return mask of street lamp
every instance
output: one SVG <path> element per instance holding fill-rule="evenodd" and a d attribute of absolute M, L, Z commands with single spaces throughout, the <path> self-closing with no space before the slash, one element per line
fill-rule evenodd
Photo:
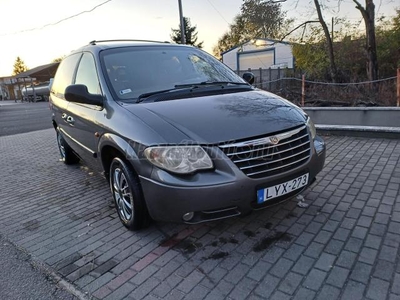
<path fill-rule="evenodd" d="M 184 21 L 182 9 L 182 4 L 181 0 L 178 0 L 179 6 L 180 21 L 181 37 L 181 42 L 182 44 L 186 44 L 185 31 L 184 25 Z"/>

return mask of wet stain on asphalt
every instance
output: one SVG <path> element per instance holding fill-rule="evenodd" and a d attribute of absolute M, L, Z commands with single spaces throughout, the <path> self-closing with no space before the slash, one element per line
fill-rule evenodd
<path fill-rule="evenodd" d="M 219 240 L 221 243 L 226 244 L 227 243 L 227 239 L 224 237 L 220 237 Z"/>
<path fill-rule="evenodd" d="M 291 212 L 287 214 L 285 218 L 288 219 L 293 217 L 297 217 L 297 214 L 293 212 Z"/>
<path fill-rule="evenodd" d="M 40 222 L 37 220 L 31 220 L 22 224 L 23 228 L 29 231 L 34 231 L 38 229 L 39 229 L 40 225 Z"/>
<path fill-rule="evenodd" d="M 243 232 L 246 236 L 251 237 L 255 237 L 256 235 L 253 231 L 247 230 L 246 230 Z"/>
<path fill-rule="evenodd" d="M 159 242 L 159 246 L 164 247 L 172 247 L 178 243 L 180 242 L 180 240 L 175 238 L 177 235 L 177 233 L 174 234 L 170 236 L 167 236 Z"/>
<path fill-rule="evenodd" d="M 176 249 L 184 250 L 182 251 L 187 254 L 191 254 L 195 252 L 195 251 L 203 246 L 201 243 L 197 243 L 192 241 L 193 240 L 184 240 L 175 246 Z"/>
<path fill-rule="evenodd" d="M 264 227 L 267 229 L 271 229 L 273 226 L 273 224 L 269 222 L 267 223 L 266 223 Z"/>
<path fill-rule="evenodd" d="M 237 244 L 240 242 L 236 239 L 231 237 L 232 238 L 229 238 L 228 242 L 232 244 Z"/>
<path fill-rule="evenodd" d="M 69 219 L 73 220 L 71 221 L 76 221 L 81 219 L 82 217 L 75 214 L 75 213 L 72 212 L 67 215 Z"/>
<path fill-rule="evenodd" d="M 274 234 L 263 239 L 258 242 L 254 245 L 253 250 L 255 252 L 259 252 L 267 249 L 275 242 L 279 240 L 280 241 L 288 242 L 292 240 L 292 237 L 288 234 L 285 232 L 275 232 Z"/>
<path fill-rule="evenodd" d="M 228 243 L 233 244 L 238 244 L 239 242 L 238 240 L 232 237 L 227 238 L 225 237 L 221 237 L 217 240 L 219 241 L 213 241 L 210 245 L 214 247 L 216 247 L 220 244 L 224 244 L 223 245 Z"/>
<path fill-rule="evenodd" d="M 221 259 L 229 255 L 229 253 L 228 252 L 218 251 L 220 252 L 216 252 L 209 256 L 208 259 L 212 259 L 214 260 Z"/>

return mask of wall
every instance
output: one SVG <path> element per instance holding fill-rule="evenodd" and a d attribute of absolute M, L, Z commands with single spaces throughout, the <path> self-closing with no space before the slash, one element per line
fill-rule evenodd
<path fill-rule="evenodd" d="M 270 67 L 277 68 L 278 66 L 281 68 L 293 68 L 293 56 L 290 44 L 266 40 L 260 39 L 253 42 L 248 42 L 228 51 L 222 55 L 222 61 L 234 71 L 238 71 L 238 61 L 240 56 L 246 57 L 240 65 L 240 70 L 246 70 L 249 68 L 256 69 L 261 68 L 266 69 Z M 246 60 L 252 64 L 250 65 L 245 65 L 244 60 Z M 266 57 L 267 61 L 262 61 L 261 57 Z"/>
<path fill-rule="evenodd" d="M 304 111 L 311 117 L 315 124 L 328 125 L 342 125 L 365 126 L 396 127 L 400 127 L 400 108 L 394 107 L 347 107 L 343 108 L 339 107 L 332 107 L 328 108 L 320 107 L 303 107 Z"/>

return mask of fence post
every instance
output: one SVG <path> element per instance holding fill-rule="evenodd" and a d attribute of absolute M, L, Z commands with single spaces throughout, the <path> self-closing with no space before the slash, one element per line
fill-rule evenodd
<path fill-rule="evenodd" d="M 302 74 L 302 92 L 301 90 L 302 95 L 301 102 L 301 106 L 304 107 L 305 105 L 304 101 L 305 103 L 305 74 Z"/>
<path fill-rule="evenodd" d="M 270 66 L 269 69 L 269 90 L 271 93 L 272 83 L 272 81 L 271 83 L 272 79 L 272 70 Z"/>
<path fill-rule="evenodd" d="M 278 92 L 280 88 L 281 87 L 280 82 L 281 77 L 280 72 L 280 67 L 278 67 L 278 75 L 277 88 Z"/>
<path fill-rule="evenodd" d="M 400 107 L 400 68 L 398 68 L 397 71 L 397 107 Z"/>
<path fill-rule="evenodd" d="M 260 88 L 263 89 L 263 84 L 262 73 L 262 69 L 260 66 L 259 70 L 260 78 Z"/>

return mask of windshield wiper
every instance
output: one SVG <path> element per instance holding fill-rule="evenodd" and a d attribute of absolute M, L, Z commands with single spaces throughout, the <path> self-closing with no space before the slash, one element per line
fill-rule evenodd
<path fill-rule="evenodd" d="M 223 87 L 230 84 L 234 85 L 245 86 L 251 88 L 251 85 L 250 85 L 246 83 L 239 82 L 221 81 L 205 81 L 199 83 L 181 84 L 175 85 L 174 88 L 156 91 L 146 93 L 139 95 L 137 99 L 136 98 L 136 103 L 139 103 L 154 95 L 166 93 L 171 92 L 179 92 L 188 90 L 191 92 L 201 87 L 206 87 L 217 86 L 219 85 Z"/>
<path fill-rule="evenodd" d="M 251 86 L 247 83 L 241 82 L 223 81 L 204 81 L 199 83 L 195 83 L 181 84 L 175 85 L 175 88 L 186 87 L 204 86 L 211 85 L 227 85 L 229 84 L 236 85 Z"/>
<path fill-rule="evenodd" d="M 181 90 L 181 87 L 179 87 L 175 86 L 174 88 L 162 90 L 150 92 L 139 95 L 136 101 L 136 103 L 139 103 L 143 101 L 147 98 L 153 95 L 165 93 L 176 90 Z M 184 88 L 183 86 L 182 88 Z"/>

